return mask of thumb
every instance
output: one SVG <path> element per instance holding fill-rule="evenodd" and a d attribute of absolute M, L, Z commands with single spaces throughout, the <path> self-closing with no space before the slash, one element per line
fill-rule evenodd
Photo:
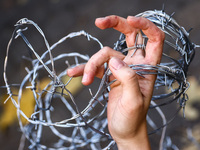
<path fill-rule="evenodd" d="M 130 95 L 128 96 L 133 98 L 133 97 L 137 99 L 139 95 L 140 99 L 142 96 L 139 86 L 138 79 L 135 71 L 129 67 L 126 63 L 118 58 L 114 57 L 110 59 L 109 63 L 109 67 L 113 75 L 121 84 L 123 88 L 123 93 L 126 94 Z"/>

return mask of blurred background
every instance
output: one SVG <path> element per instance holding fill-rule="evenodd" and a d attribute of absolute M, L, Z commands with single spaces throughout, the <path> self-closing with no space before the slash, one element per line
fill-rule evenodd
<path fill-rule="evenodd" d="M 162 9 L 163 4 L 165 4 L 165 12 L 169 14 L 175 13 L 174 17 L 181 26 L 185 27 L 186 30 L 193 29 L 190 33 L 190 38 L 193 43 L 200 44 L 200 0 L 127 0 L 0 0 L 0 86 L 4 86 L 3 75 L 3 67 L 6 50 L 7 45 L 14 29 L 14 25 L 20 18 L 27 18 L 37 23 L 44 32 L 50 45 L 54 43 L 64 36 L 71 32 L 83 30 L 98 38 L 102 42 L 104 46 L 108 46 L 112 47 L 119 37 L 119 33 L 111 29 L 105 30 L 103 31 L 97 28 L 94 24 L 95 18 L 113 14 L 124 17 L 137 14 L 147 10 Z M 190 89 L 188 90 L 189 100 L 186 106 L 186 118 L 184 119 L 181 112 L 168 127 L 167 131 L 167 135 L 171 137 L 174 143 L 182 150 L 197 150 L 200 143 L 200 68 L 199 70 L 200 62 L 200 49 L 196 49 L 196 55 L 188 71 L 188 80 L 191 85 Z M 4 105 L 3 103 L 6 97 L 6 89 L 0 88 L 0 150 L 9 150 L 18 148 L 21 135 L 17 120 L 13 114 L 16 114 L 16 110 L 10 106 Z M 20 78 L 18 65 L 18 61 L 23 53 L 20 45 L 16 45 L 15 49 L 19 49 L 11 55 L 12 61 L 9 70 L 9 74 L 11 75 L 13 81 L 16 81 Z M 90 45 L 86 42 L 79 41 L 68 43 L 70 47 L 77 48 L 77 51 L 83 54 L 87 54 L 90 56 L 99 50 L 98 46 L 94 45 Z M 30 34 L 30 38 L 37 43 L 37 47 L 40 48 L 44 46 L 33 30 Z M 192 129 L 193 137 L 197 141 L 196 146 L 192 141 L 192 139 L 187 137 L 186 129 L 188 128 Z M 150 135 L 150 138 L 152 149 L 157 149 L 158 145 L 158 141 L 155 141 Z M 170 109 L 166 109 L 165 114 L 170 113 Z M 83 89 L 81 93 L 85 93 Z M 78 43 L 82 46 L 77 46 Z M 84 46 L 84 49 L 79 48 Z M 64 47 L 62 51 L 65 51 Z"/>

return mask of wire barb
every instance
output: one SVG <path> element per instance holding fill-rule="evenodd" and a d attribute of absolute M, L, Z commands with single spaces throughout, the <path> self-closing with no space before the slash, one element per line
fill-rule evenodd
<path fill-rule="evenodd" d="M 117 80 L 109 82 L 108 79 L 111 73 L 106 63 L 105 66 L 105 72 L 96 92 L 93 94 L 91 89 L 89 90 L 91 97 L 86 107 L 81 111 L 78 107 L 77 102 L 72 94 L 66 86 L 72 81 L 71 77 L 67 82 L 63 83 L 61 78 L 66 75 L 67 70 L 61 71 L 58 75 L 54 64 L 57 60 L 66 59 L 67 68 L 79 65 L 83 62 L 85 63 L 89 60 L 89 56 L 74 52 L 70 53 L 63 53 L 56 56 L 51 55 L 53 50 L 68 39 L 80 36 L 85 36 L 88 41 L 92 40 L 98 43 L 100 48 L 104 48 L 99 40 L 84 31 L 73 32 L 64 37 L 54 44 L 50 46 L 43 32 L 37 24 L 27 18 L 23 18 L 16 23 L 16 27 L 8 45 L 4 66 L 4 76 L 5 86 L 0 88 L 6 88 L 7 90 L 8 97 L 5 101 L 5 103 L 10 99 L 16 108 L 20 127 L 23 133 L 22 142 L 24 142 L 24 137 L 29 140 L 30 144 L 29 148 L 44 149 L 50 148 L 51 149 L 64 148 L 71 149 L 84 148 L 94 149 L 108 149 L 115 145 L 115 142 L 107 131 L 107 122 L 106 111 L 109 89 L 110 91 L 110 85 Z M 145 17 L 154 23 L 165 33 L 166 37 L 165 44 L 171 47 L 174 51 L 180 55 L 177 59 L 169 55 L 168 49 L 163 51 L 163 58 L 168 61 L 162 61 L 159 65 L 135 64 L 128 66 L 137 72 L 137 74 L 145 78 L 146 75 L 156 74 L 157 78 L 155 84 L 155 90 L 165 87 L 168 89 L 165 93 L 154 94 L 151 101 L 150 110 L 155 109 L 157 113 L 161 116 L 163 124 L 161 127 L 157 127 L 156 124 L 150 116 L 147 117 L 147 121 L 154 130 L 148 133 L 153 133 L 163 129 L 160 144 L 160 150 L 165 146 L 165 138 L 166 126 L 174 119 L 176 114 L 181 108 L 185 109 L 185 106 L 188 99 L 186 92 L 189 87 L 189 83 L 187 81 L 187 74 L 188 68 L 195 54 L 195 48 L 200 47 L 200 46 L 190 42 L 189 37 L 189 33 L 172 18 L 173 15 L 167 15 L 164 10 L 164 4 L 163 6 L 163 10 L 146 11 L 137 15 L 139 17 Z M 19 85 L 13 84 L 8 82 L 8 73 L 7 69 L 8 63 L 10 46 L 14 39 L 19 38 L 20 37 L 23 39 L 25 43 L 33 53 L 36 58 L 23 57 L 32 63 L 32 68 L 25 67 L 26 73 L 27 73 Z M 47 49 L 42 55 L 39 55 L 23 32 L 28 30 L 28 27 L 23 28 L 28 24 L 34 26 L 43 38 Z M 114 49 L 126 55 L 129 50 L 134 50 L 133 54 L 139 49 L 145 50 L 145 41 L 149 40 L 143 33 L 143 44 L 137 44 L 137 36 L 135 45 L 132 47 L 127 47 L 124 34 L 121 34 L 118 41 L 114 45 Z M 20 105 L 22 98 L 23 90 L 29 90 L 33 93 L 35 101 L 35 109 L 30 118 L 22 111 Z M 52 113 L 56 113 L 54 110 L 53 101 L 58 98 L 69 111 L 71 117 L 58 121 L 53 121 L 52 117 Z M 59 138 L 58 142 L 50 147 L 41 143 L 41 139 L 43 138 L 43 127 L 49 127 L 53 134 Z M 161 106 L 165 106 L 176 101 L 179 103 L 179 108 L 173 117 L 167 121 L 167 119 L 161 109 Z M 51 80 L 44 88 L 38 87 L 40 82 L 39 78 L 38 78 L 40 70 L 45 70 Z M 69 128 L 73 132 L 69 135 L 65 135 L 58 130 L 58 128 Z M 16 86 L 18 89 L 17 99 L 13 93 L 12 86 Z M 94 108 L 98 106 L 99 103 L 102 108 L 94 115 Z M 24 126 L 20 117 L 23 117 L 30 123 Z M 67 58 L 74 58 L 75 63 L 70 63 Z M 44 60 L 48 54 L 49 56 L 49 60 Z M 23 143 L 21 143 L 19 147 L 23 147 Z M 66 143 L 71 143 L 67 146 L 66 148 Z M 174 145 L 171 143 L 166 146 Z M 103 148 L 102 145 L 106 146 Z"/>

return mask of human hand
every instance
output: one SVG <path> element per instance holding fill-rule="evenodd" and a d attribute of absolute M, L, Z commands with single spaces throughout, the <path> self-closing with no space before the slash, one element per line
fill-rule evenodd
<path fill-rule="evenodd" d="M 104 68 L 103 64 L 107 62 L 112 73 L 110 80 L 116 79 L 118 80 L 111 85 L 111 90 L 109 93 L 109 99 L 107 109 L 108 126 L 110 133 L 117 144 L 119 149 L 150 149 L 147 133 L 146 124 L 146 116 L 149 106 L 153 91 L 154 83 L 157 75 L 146 75 L 144 78 L 136 74 L 135 71 L 128 67 L 128 65 L 135 64 L 143 64 L 156 65 L 160 63 L 162 52 L 164 37 L 164 33 L 159 29 L 150 21 L 144 18 L 134 17 L 128 17 L 127 19 L 116 16 L 110 16 L 103 18 L 98 18 L 95 23 L 98 28 L 102 29 L 113 28 L 125 34 L 127 46 L 130 47 L 134 46 L 135 40 L 137 44 L 143 44 L 143 39 L 141 35 L 140 30 L 148 37 L 148 40 L 145 51 L 141 49 L 137 49 L 133 56 L 132 55 L 134 50 L 130 50 L 126 57 L 121 53 L 114 50 L 108 47 L 105 47 L 91 57 L 91 58 L 86 65 L 81 65 L 74 68 L 68 70 L 68 76 L 78 76 L 83 75 L 82 83 L 85 85 L 88 85 L 92 83 L 95 76 L 101 78 L 104 73 Z M 136 41 L 137 34 L 139 35 Z"/>

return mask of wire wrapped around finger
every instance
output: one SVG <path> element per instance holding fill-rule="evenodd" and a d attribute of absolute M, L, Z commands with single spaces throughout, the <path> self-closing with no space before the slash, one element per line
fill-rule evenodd
<path fill-rule="evenodd" d="M 140 32 L 136 34 L 135 42 L 134 46 L 130 47 L 128 47 L 122 50 L 121 52 L 123 53 L 127 53 L 128 52 L 132 53 L 131 56 L 131 57 L 135 54 L 137 50 L 141 50 L 144 52 L 139 52 L 142 54 L 140 55 L 145 55 L 145 41 L 141 34 L 141 32 Z"/>
<path fill-rule="evenodd" d="M 95 41 L 102 50 L 103 46 L 99 40 L 84 31 L 70 33 L 51 46 L 49 44 L 43 32 L 36 23 L 25 18 L 17 22 L 16 27 L 7 48 L 7 51 L 4 63 L 4 72 L 3 70 L 5 85 L 0 88 L 6 88 L 8 97 L 5 99 L 5 103 L 10 100 L 16 108 L 21 131 L 30 144 L 29 149 L 108 149 L 112 148 L 115 143 L 108 131 L 108 124 L 106 112 L 108 97 L 110 85 L 117 80 L 109 80 L 111 73 L 106 63 L 104 69 L 102 63 L 100 63 L 105 72 L 94 94 L 93 88 L 89 90 L 90 97 L 84 105 L 81 104 L 81 110 L 78 106 L 85 96 L 81 96 L 80 100 L 77 100 L 69 89 L 69 85 L 74 80 L 70 78 L 65 81 L 61 80 L 68 75 L 66 69 L 59 71 L 60 65 L 53 64 L 64 59 L 67 67 L 73 67 L 88 62 L 89 56 L 74 52 L 68 53 L 62 53 L 55 56 L 52 53 L 54 49 L 65 41 L 80 36 L 84 36 L 88 40 Z M 140 17 L 144 17 L 148 19 L 164 32 L 166 36 L 164 50 L 163 50 L 161 63 L 153 65 L 149 64 L 129 64 L 129 67 L 136 71 L 137 74 L 143 78 L 149 75 L 157 75 L 154 87 L 155 91 L 152 97 L 151 102 L 150 109 L 155 111 L 162 119 L 163 125 L 156 127 L 154 121 L 149 114 L 147 121 L 153 130 L 150 133 L 159 131 L 168 124 L 175 116 L 171 116 L 172 119 L 167 119 L 161 109 L 164 106 L 168 107 L 171 103 L 176 102 L 179 104 L 176 114 L 182 107 L 184 110 L 188 97 L 186 92 L 190 85 L 187 80 L 187 74 L 189 66 L 193 59 L 195 52 L 195 48 L 200 47 L 189 40 L 189 33 L 173 19 L 171 15 L 166 14 L 163 9 L 162 11 L 155 10 L 141 13 L 136 16 Z M 12 65 L 10 57 L 12 53 L 11 49 L 15 49 L 17 47 L 11 47 L 11 45 L 20 36 L 28 48 L 29 55 L 23 56 L 22 59 L 26 59 L 29 63 L 23 64 L 25 72 L 16 83 L 12 83 L 13 74 L 10 73 L 8 68 Z M 121 59 L 130 52 L 131 59 L 138 55 L 145 55 L 147 36 L 140 32 L 135 41 L 135 45 L 131 47 L 127 47 L 125 34 L 121 34 L 118 41 L 114 45 L 114 50 L 118 51 L 119 55 Z M 33 25 L 42 37 L 45 46 L 47 50 L 42 54 L 36 50 L 24 33 L 29 29 L 23 27 L 28 25 Z M 29 116 L 24 112 L 21 106 L 24 100 L 22 98 L 27 92 L 31 92 L 32 99 L 34 100 L 34 108 L 32 114 Z M 58 141 L 49 145 L 43 143 L 45 127 L 49 129 Z M 60 109 L 55 107 L 59 100 L 65 109 L 65 113 L 58 114 Z M 42 77 L 49 79 L 42 88 L 42 81 Z M 58 130 L 61 128 L 69 129 L 69 133 L 62 133 L 63 130 Z M 60 120 L 53 118 L 53 116 L 61 116 L 65 118 Z M 161 138 L 161 149 L 166 149 L 162 145 L 165 141 Z M 22 123 L 22 118 L 28 121 L 27 125 Z M 162 135 L 165 135 L 165 130 L 163 130 Z M 25 102 L 31 99 L 28 97 Z M 79 85 L 77 83 L 73 85 Z"/>

